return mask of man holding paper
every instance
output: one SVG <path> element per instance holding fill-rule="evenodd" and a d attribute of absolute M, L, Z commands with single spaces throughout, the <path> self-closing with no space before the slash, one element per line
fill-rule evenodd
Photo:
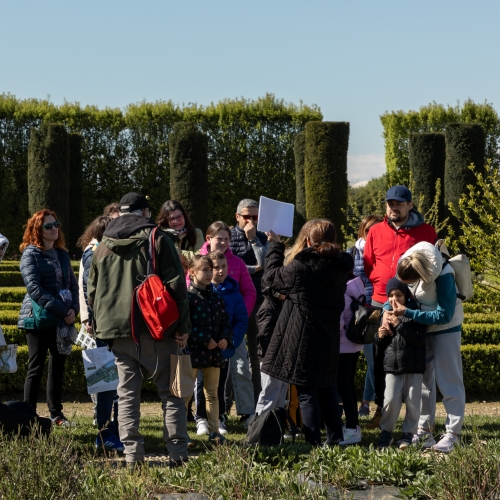
<path fill-rule="evenodd" d="M 257 294 L 256 302 L 248 323 L 247 338 L 255 400 L 257 402 L 261 387 L 259 358 L 257 352 L 257 326 L 255 316 L 264 299 L 261 289 L 261 282 L 263 274 L 264 264 L 268 246 L 267 236 L 263 232 L 257 231 L 257 224 L 259 209 L 259 204 L 253 199 L 243 199 L 238 203 L 236 214 L 237 225 L 232 228 L 230 246 L 233 254 L 241 258 L 246 264 L 253 281 Z"/>

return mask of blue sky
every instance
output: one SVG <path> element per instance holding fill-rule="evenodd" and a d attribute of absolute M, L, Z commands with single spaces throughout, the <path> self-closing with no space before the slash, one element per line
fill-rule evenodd
<path fill-rule="evenodd" d="M 353 183 L 377 176 L 384 172 L 384 147 L 379 116 L 386 111 L 416 109 L 433 101 L 453 105 L 470 97 L 477 102 L 489 101 L 500 110 L 500 29 L 500 1 L 433 0 L 325 1 L 191 1 L 175 2 L 166 0 L 65 2 L 61 1 L 4 0 L 0 5 L 0 92 L 9 92 L 20 98 L 50 98 L 57 105 L 64 100 L 119 108 L 143 100 L 172 100 L 178 103 L 196 102 L 202 104 L 234 97 L 256 98 L 270 92 L 287 101 L 320 105 L 325 120 L 350 121 L 349 176 Z"/>

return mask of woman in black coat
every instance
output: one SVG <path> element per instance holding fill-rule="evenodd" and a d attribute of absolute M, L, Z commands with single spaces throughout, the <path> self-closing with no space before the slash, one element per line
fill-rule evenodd
<path fill-rule="evenodd" d="M 321 414 L 327 429 L 327 444 L 335 444 L 343 439 L 336 389 L 336 382 L 340 335 L 340 319 L 344 306 L 344 295 L 347 279 L 353 269 L 354 263 L 352 256 L 341 251 L 336 244 L 336 232 L 332 222 L 318 219 L 311 224 L 307 241 L 308 247 L 294 257 L 293 261 L 283 268 L 284 246 L 281 242 L 270 242 L 268 257 L 272 251 L 282 257 L 272 259 L 274 267 L 266 268 L 266 279 L 270 281 L 273 290 L 286 296 L 261 369 L 265 373 L 275 378 L 297 386 L 299 403 L 301 408 L 306 441 L 314 445 L 321 445 Z"/>

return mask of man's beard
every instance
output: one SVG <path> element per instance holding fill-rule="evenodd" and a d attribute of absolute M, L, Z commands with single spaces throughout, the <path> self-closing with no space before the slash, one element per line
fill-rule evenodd
<path fill-rule="evenodd" d="M 389 215 L 388 218 L 391 222 L 400 222 L 405 218 L 400 214 L 402 213 L 397 213 L 399 214 Z"/>

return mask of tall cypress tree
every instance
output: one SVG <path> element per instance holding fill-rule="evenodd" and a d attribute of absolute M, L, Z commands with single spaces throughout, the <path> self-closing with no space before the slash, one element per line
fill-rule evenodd
<path fill-rule="evenodd" d="M 68 247 L 71 253 L 79 255 L 79 251 L 76 246 L 76 242 L 84 230 L 83 183 L 83 167 L 82 150 L 83 138 L 80 134 L 74 133 L 69 133 L 69 202 L 70 224 L 67 229 L 68 239 Z"/>
<path fill-rule="evenodd" d="M 195 123 L 179 122 L 174 125 L 173 131 L 169 134 L 170 164 L 170 198 L 179 201 L 184 207 L 194 225 L 204 231 L 208 226 L 208 138 L 206 134 L 200 131 Z"/>
<path fill-rule="evenodd" d="M 475 184 L 475 177 L 472 171 L 468 167 L 472 162 L 478 171 L 484 171 L 484 166 L 486 142 L 484 128 L 479 124 L 471 124 L 457 123 L 448 125 L 445 132 L 446 146 L 445 179 L 444 187 L 445 191 L 445 205 L 447 214 L 450 218 L 450 223 L 456 234 L 460 234 L 460 223 L 451 213 L 448 208 L 448 204 L 451 204 L 458 209 L 458 203 L 462 194 L 466 193 L 468 184 Z"/>
<path fill-rule="evenodd" d="M 305 129 L 306 136 L 305 159 L 305 179 L 307 219 L 324 218 L 331 220 L 334 224 L 337 231 L 338 240 L 341 244 L 344 240 L 341 227 L 347 228 L 347 220 L 346 216 L 348 191 L 347 168 L 347 157 L 350 127 L 348 122 L 307 122 Z"/>
<path fill-rule="evenodd" d="M 444 186 L 444 176 L 446 153 L 445 135 L 441 133 L 417 133 L 410 135 L 409 152 L 410 170 L 413 181 L 413 189 L 414 199 L 417 200 L 417 208 L 423 215 L 432 207 L 436 193 L 436 181 L 441 178 L 441 186 Z M 444 193 L 441 192 L 439 200 L 438 217 L 440 221 L 444 220 Z"/>
<path fill-rule="evenodd" d="M 60 124 L 42 123 L 38 129 L 32 127 L 28 149 L 28 186 L 29 210 L 31 214 L 43 209 L 54 210 L 62 224 L 62 229 L 67 235 L 69 228 L 69 139 L 68 134 L 64 126 Z"/>
<path fill-rule="evenodd" d="M 294 230 L 295 234 L 297 234 L 307 219 L 306 204 L 306 197 L 304 173 L 305 152 L 306 138 L 305 132 L 299 132 L 296 136 L 294 140 L 295 175 L 296 179 L 296 196 Z"/>

